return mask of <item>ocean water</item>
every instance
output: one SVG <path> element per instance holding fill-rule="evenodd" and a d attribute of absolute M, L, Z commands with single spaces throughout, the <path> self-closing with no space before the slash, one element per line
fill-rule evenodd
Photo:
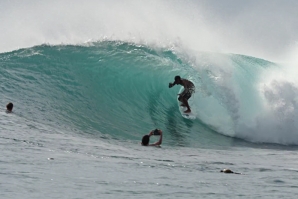
<path fill-rule="evenodd" d="M 251 1 L 183 0 L 162 1 L 158 0 L 142 1 L 129 0 L 123 1 L 87 0 L 41 1 L 29 0 L 25 2 L 1 0 L 0 5 L 0 157 L 0 198 L 10 199 L 69 198 L 76 199 L 89 198 L 213 198 L 296 198 L 298 191 L 298 129 L 297 32 L 298 4 L 295 0 L 281 1 Z M 182 87 L 168 88 L 169 82 L 173 82 L 176 74 L 195 83 L 196 91 L 192 98 L 191 108 L 197 118 L 189 121 L 181 116 L 177 101 L 177 94 Z M 163 142 L 161 147 L 144 147 L 140 145 L 141 137 L 156 128 L 163 129 Z M 5 113 L 7 102 L 14 102 L 13 113 Z M 219 171 L 226 168 L 242 174 L 226 174 Z M 158 136 L 152 136 L 150 142 L 158 141 Z"/>
<path fill-rule="evenodd" d="M 0 130 L 1 154 L 0 164 L 1 170 L 1 198 L 155 198 L 293 198 L 297 193 L 297 121 L 296 87 L 294 83 L 279 79 L 277 74 L 284 72 L 280 65 L 258 58 L 241 55 L 198 52 L 200 60 L 174 50 L 117 41 L 102 41 L 79 45 L 40 45 L 0 54 L 1 108 Z M 197 114 L 196 120 L 187 120 L 180 115 L 176 97 L 180 87 L 168 88 L 168 83 L 173 81 L 175 74 L 193 81 L 197 87 L 192 108 Z M 161 128 L 164 133 L 164 140 L 161 148 L 151 147 L 141 147 L 140 138 L 154 128 Z M 9 114 L 5 112 L 5 104 L 10 101 L 14 103 L 13 113 Z M 219 171 L 227 167 L 244 175 L 224 174 Z M 152 137 L 151 142 L 157 141 L 158 137 Z"/>

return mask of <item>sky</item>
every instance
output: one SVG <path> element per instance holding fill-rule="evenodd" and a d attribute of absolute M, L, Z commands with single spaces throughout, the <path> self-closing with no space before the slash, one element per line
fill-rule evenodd
<path fill-rule="evenodd" d="M 273 59 L 285 53 L 293 48 L 297 48 L 298 36 L 298 1 L 292 0 L 267 0 L 257 1 L 253 0 L 247 1 L 228 0 L 220 1 L 214 1 L 205 1 L 206 4 L 211 13 L 215 15 L 214 18 L 219 19 L 218 23 L 224 26 L 223 33 L 228 38 L 235 38 L 240 39 L 240 43 L 247 45 L 246 48 L 253 54 L 253 50 L 260 51 L 264 51 L 259 53 L 272 58 Z"/>
<path fill-rule="evenodd" d="M 298 1 L 290 0 L 208 0 L 152 0 L 148 1 L 128 0 L 66 0 L 62 1 L 54 0 L 39 1 L 35 0 L 20 1 L 12 0 L 1 0 L 0 5 L 0 53 L 42 44 L 78 44 L 90 41 L 97 41 L 106 38 L 113 40 L 134 41 L 132 42 L 165 46 L 178 43 L 189 49 L 196 50 L 243 54 L 274 61 L 281 61 L 297 55 L 298 50 Z"/>

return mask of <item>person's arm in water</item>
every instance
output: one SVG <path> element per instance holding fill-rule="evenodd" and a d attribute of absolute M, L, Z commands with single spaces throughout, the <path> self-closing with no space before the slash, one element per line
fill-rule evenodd
<path fill-rule="evenodd" d="M 158 139 L 160 140 L 152 144 L 147 145 L 150 146 L 158 146 L 162 144 L 162 130 L 158 130 L 160 138 Z M 150 136 L 154 135 L 152 130 L 149 134 L 149 136 Z"/>

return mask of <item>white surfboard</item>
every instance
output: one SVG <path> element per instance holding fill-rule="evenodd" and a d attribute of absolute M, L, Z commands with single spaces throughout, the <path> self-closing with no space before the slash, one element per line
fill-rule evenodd
<path fill-rule="evenodd" d="M 178 100 L 179 96 L 178 94 L 177 99 L 177 100 L 179 108 L 179 110 L 182 116 L 183 117 L 187 119 L 192 119 L 192 120 L 196 119 L 196 115 L 194 111 L 194 101 L 193 97 L 194 93 L 191 98 L 188 101 L 189 105 L 191 109 L 191 112 L 189 113 L 185 113 L 183 112 L 187 110 L 187 108 L 183 106 L 180 106 L 181 102 Z M 179 92 L 179 94 L 183 92 L 184 88 L 182 87 Z"/>
<path fill-rule="evenodd" d="M 183 117 L 187 119 L 196 119 L 196 114 L 193 113 L 193 111 L 189 113 L 184 113 L 185 109 L 186 110 L 188 109 L 185 107 L 180 106 L 181 102 L 178 103 L 179 107 L 179 110 L 182 116 Z"/>

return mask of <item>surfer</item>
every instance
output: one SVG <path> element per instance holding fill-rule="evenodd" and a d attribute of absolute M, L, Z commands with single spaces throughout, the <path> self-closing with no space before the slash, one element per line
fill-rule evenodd
<path fill-rule="evenodd" d="M 13 108 L 13 103 L 9 102 L 6 106 L 6 111 L 7 113 L 11 113 Z"/>
<path fill-rule="evenodd" d="M 148 135 L 144 135 L 142 139 L 142 143 L 140 143 L 144 146 L 158 146 L 162 144 L 162 130 L 158 129 L 157 129 L 150 131 L 150 133 Z M 152 144 L 149 144 L 150 139 L 151 138 L 149 137 L 153 135 L 158 135 L 160 136 L 159 141 L 156 142 Z"/>
<path fill-rule="evenodd" d="M 177 84 L 178 86 L 178 84 L 184 87 L 184 89 L 182 93 L 178 94 L 179 96 L 178 100 L 183 103 L 179 106 L 186 106 L 187 108 L 187 110 L 183 112 L 186 113 L 190 113 L 191 111 L 190 106 L 189 108 L 188 100 L 192 95 L 195 91 L 195 87 L 193 83 L 190 81 L 186 79 L 183 79 L 179 76 L 175 76 L 175 81 L 173 83 L 169 83 L 169 88 L 170 88 Z"/>

